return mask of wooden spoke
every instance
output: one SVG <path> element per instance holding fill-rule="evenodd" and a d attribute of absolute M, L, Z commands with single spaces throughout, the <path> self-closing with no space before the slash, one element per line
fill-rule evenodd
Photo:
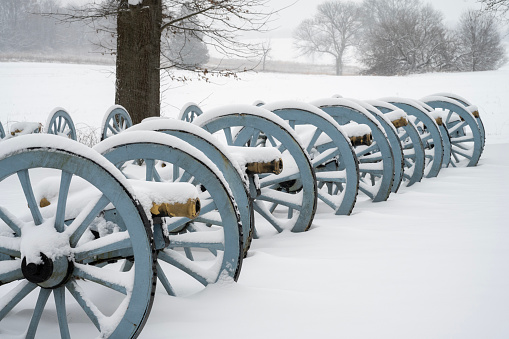
<path fill-rule="evenodd" d="M 25 280 L 17 285 L 17 286 L 5 295 L 0 299 L 0 321 L 22 300 L 31 292 L 38 286 Z"/>
<path fill-rule="evenodd" d="M 6 224 L 17 236 L 21 236 L 21 225 L 24 223 L 16 217 L 7 210 L 1 207 L 0 208 L 0 219 L 4 221 Z"/>
<path fill-rule="evenodd" d="M 86 295 L 84 292 L 75 281 L 73 281 L 66 284 L 68 290 L 77 302 L 81 307 L 85 313 L 99 331 L 101 330 L 100 318 L 105 317 L 94 304 Z M 56 289 L 58 290 L 61 289 L 63 290 L 63 288 Z"/>
<path fill-rule="evenodd" d="M 25 169 L 18 172 L 17 173 L 20 182 L 24 192 L 28 206 L 32 215 L 35 225 L 39 225 L 43 223 L 43 219 L 40 211 L 39 206 L 35 198 L 32 187 L 29 174 L 28 169 Z"/>
<path fill-rule="evenodd" d="M 85 279 L 109 288 L 114 290 L 123 294 L 127 294 L 127 289 L 129 285 L 124 283 L 124 279 L 121 280 L 122 276 L 126 276 L 125 282 L 129 280 L 129 273 L 127 276 L 126 273 L 115 271 L 109 270 L 105 268 L 100 268 L 90 265 L 83 265 L 75 262 L 75 269 L 74 267 L 73 277 L 78 278 Z"/>
<path fill-rule="evenodd" d="M 159 280 L 168 294 L 168 295 L 172 296 L 176 296 L 175 290 L 174 289 L 160 265 L 158 261 L 156 265 L 157 271 L 157 276 Z"/>
<path fill-rule="evenodd" d="M 160 251 L 158 255 L 158 259 L 162 260 L 170 264 L 179 269 L 183 272 L 187 274 L 205 286 L 209 283 L 206 278 L 206 273 L 203 268 L 198 265 L 184 256 L 173 250 L 167 249 L 163 251 Z"/>
<path fill-rule="evenodd" d="M 58 199 L 56 215 L 55 224 L 55 229 L 60 233 L 64 231 L 65 212 L 66 208 L 67 199 L 70 185 L 73 174 L 68 172 L 62 171 L 61 175 L 61 179 Z"/>
<path fill-rule="evenodd" d="M 109 203 L 108 199 L 104 194 L 95 201 L 90 202 L 79 214 L 69 226 L 68 229 L 71 233 L 70 239 L 70 243 L 71 247 L 75 247 L 83 234 L 91 223 L 97 216 Z"/>
<path fill-rule="evenodd" d="M 269 222 L 278 232 L 282 232 L 283 230 L 282 226 L 278 220 L 272 215 L 266 207 L 264 203 L 256 200 L 253 205 L 255 211 L 257 212 Z"/>
<path fill-rule="evenodd" d="M 51 293 L 51 289 L 42 289 L 41 287 L 39 294 L 36 304 L 28 329 L 25 339 L 31 339 L 35 338 L 36 333 L 37 329 L 39 323 L 44 309 L 48 299 Z"/>

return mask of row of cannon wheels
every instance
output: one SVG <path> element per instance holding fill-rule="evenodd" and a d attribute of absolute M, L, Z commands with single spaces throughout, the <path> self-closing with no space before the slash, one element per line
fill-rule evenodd
<path fill-rule="evenodd" d="M 16 207 L 0 205 L 0 323 L 0 332 L 32 338 L 40 331 L 46 337 L 75 338 L 97 336 L 115 338 L 134 338 L 138 336 L 150 312 L 157 279 L 169 295 L 187 294 L 197 289 L 189 285 L 205 286 L 220 279 L 238 280 L 243 258 L 262 226 L 280 232 L 286 230 L 301 232 L 310 228 L 319 200 L 338 214 L 348 215 L 352 212 L 360 192 L 373 202 L 384 201 L 403 184 L 410 186 L 427 177 L 435 177 L 442 167 L 463 165 L 476 166 L 484 147 L 485 132 L 478 114 L 465 99 L 452 95 L 440 94 L 417 101 L 394 98 L 364 102 L 335 98 L 324 99 L 310 104 L 289 102 L 223 107 L 203 113 L 197 105 L 191 104 L 183 108 L 178 120 L 152 119 L 131 127 L 130 117 L 123 108 L 116 106 L 109 110 L 103 121 L 103 141 L 92 149 L 48 134 L 1 141 L 0 146 L 0 182 L 18 181 L 29 212 L 20 213 Z M 158 248 L 155 227 L 141 208 L 128 179 L 151 181 L 190 182 L 201 189 L 202 213 L 197 219 L 177 218 L 167 219 L 164 227 L 171 242 Z M 281 174 L 247 175 L 225 145 L 240 147 L 275 147 L 282 155 L 284 168 Z M 58 182 L 58 191 L 54 198 L 54 208 L 38 207 L 39 196 L 37 184 L 41 171 L 52 171 Z M 42 235 L 35 226 L 44 229 L 49 243 L 65 240 L 66 249 L 61 252 L 50 250 L 37 265 L 22 263 L 25 258 L 47 251 L 46 247 L 26 250 L 31 238 Z M 74 178 L 83 180 L 100 192 L 99 198 L 71 212 L 71 198 L 86 191 L 74 187 Z M 352 124 L 369 126 L 373 139 L 371 145 L 353 145 L 344 126 Z M 98 237 L 90 230 L 96 221 L 112 213 L 120 229 Z M 8 324 L 20 322 L 14 307 L 32 302 L 33 313 L 21 334 Z M 114 294 L 112 306 L 106 311 L 93 296 L 99 286 Z M 407 125 L 395 127 L 385 114 L 403 109 L 408 119 Z M 40 271 L 50 265 L 57 266 L 71 255 L 74 259 L 40 282 Z M 60 113 L 46 125 L 59 132 L 58 126 L 69 126 L 68 117 Z M 47 307 L 56 313 L 58 328 L 40 322 Z M 87 324 L 68 321 L 82 312 L 90 320 Z M 113 255 L 115 260 L 95 262 L 90 258 Z M 441 125 L 433 115 L 437 108 L 444 111 Z M 174 281 L 177 271 L 188 278 Z M 52 293 L 55 301 L 47 303 Z"/>

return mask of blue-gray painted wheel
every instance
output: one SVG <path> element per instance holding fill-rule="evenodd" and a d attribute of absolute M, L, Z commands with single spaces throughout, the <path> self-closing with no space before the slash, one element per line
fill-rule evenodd
<path fill-rule="evenodd" d="M 475 116 L 462 104 L 457 100 L 446 97 L 435 96 L 432 96 L 421 99 L 441 115 L 443 123 L 447 130 L 450 137 L 450 142 L 451 146 L 450 150 L 451 154 L 450 161 L 450 165 L 454 167 L 459 166 L 476 166 L 482 154 L 484 145 L 484 137 Z"/>
<path fill-rule="evenodd" d="M 49 134 L 53 134 L 63 136 L 73 140 L 77 140 L 77 135 L 75 127 L 72 119 L 68 113 L 62 108 L 57 108 L 50 113 L 47 119 L 45 127 L 45 132 Z"/>
<path fill-rule="evenodd" d="M 403 150 L 402 145 L 400 139 L 398 135 L 397 129 L 389 118 L 382 113 L 382 112 L 372 105 L 365 101 L 349 99 L 354 101 L 370 112 L 377 120 L 383 128 L 390 145 L 394 159 L 394 178 L 392 187 L 391 191 L 396 194 L 403 180 L 404 176 L 404 169 L 405 167 Z"/>
<path fill-rule="evenodd" d="M 178 120 L 180 120 L 188 122 L 191 122 L 197 117 L 204 113 L 203 112 L 199 106 L 196 104 L 191 102 L 184 105 L 179 113 L 178 118 Z"/>
<path fill-rule="evenodd" d="M 359 162 L 360 181 L 359 186 L 359 190 L 367 196 L 374 202 L 386 201 L 390 195 L 394 178 L 394 159 L 391 148 L 382 127 L 378 122 L 375 117 L 360 105 L 350 100 L 339 98 L 324 98 L 312 103 L 317 106 L 329 114 L 341 125 L 345 128 L 350 127 L 358 128 L 358 125 L 365 125 L 369 128 L 373 142 L 368 145 L 363 144 L 359 145 L 354 145 L 354 149 Z"/>
<path fill-rule="evenodd" d="M 482 140 L 482 145 L 484 149 L 486 135 L 484 126 L 480 117 L 479 108 L 463 97 L 458 95 L 454 93 L 448 93 L 442 92 L 440 93 L 436 93 L 430 96 L 440 96 L 445 97 L 456 100 L 461 104 L 466 107 L 466 108 L 474 117 L 479 128 L 481 134 Z"/>
<path fill-rule="evenodd" d="M 0 152 L 0 190 L 10 198 L 2 201 L 0 209 L 0 254 L 3 258 L 0 263 L 0 333 L 25 338 L 137 338 L 147 319 L 152 305 L 156 281 L 154 247 L 150 225 L 129 184 L 118 170 L 101 155 L 78 142 L 47 134 L 23 136 L 3 142 Z M 128 257 L 135 262 L 134 271 L 126 273 L 119 272 L 119 261 Z M 37 182 L 49 178 L 56 178 L 56 185 L 37 191 Z M 116 222 L 105 220 L 105 210 L 117 214 Z M 94 236 L 93 230 L 101 234 L 100 239 Z"/>
<path fill-rule="evenodd" d="M 2 124 L 0 121 L 0 140 L 4 138 L 5 138 L 5 132 Z"/>
<path fill-rule="evenodd" d="M 389 103 L 377 100 L 368 100 L 367 102 L 379 109 L 382 113 L 391 115 L 392 114 L 399 111 L 404 113 L 407 124 L 396 128 L 403 152 L 404 160 L 404 169 L 403 180 L 407 186 L 410 186 L 417 182 L 420 182 L 424 175 L 425 163 L 425 151 L 421 139 L 416 126 L 409 118 L 404 111 Z"/>
<path fill-rule="evenodd" d="M 437 176 L 440 171 L 444 157 L 444 140 L 434 116 L 414 100 L 405 98 L 385 98 L 380 100 L 388 102 L 405 111 L 409 117 L 411 116 L 412 121 L 417 128 L 421 138 L 421 141 L 425 151 L 425 162 L 424 177 L 429 178 Z"/>
<path fill-rule="evenodd" d="M 186 142 L 195 147 L 206 155 L 219 169 L 228 183 L 235 199 L 241 217 L 243 232 L 243 237 L 244 257 L 246 256 L 252 241 L 254 229 L 254 216 L 252 202 L 249 198 L 249 184 L 246 173 L 241 170 L 234 159 L 228 154 L 228 150 L 209 133 L 203 129 L 193 124 L 174 119 L 159 118 L 161 119 L 150 119 L 132 127 L 127 131 L 148 130 L 160 132 L 172 135 Z"/>
<path fill-rule="evenodd" d="M 304 103 L 289 101 L 266 104 L 262 107 L 271 111 L 284 120 L 295 130 L 310 157 L 316 176 L 318 191 L 318 199 L 334 210 L 335 214 L 342 215 L 349 215 L 353 210 L 357 197 L 359 182 L 359 165 L 352 146 L 348 139 L 341 131 L 341 126 L 326 113 L 315 106 Z"/>
<path fill-rule="evenodd" d="M 203 287 L 222 279 L 237 280 L 240 273 L 242 261 L 242 229 L 239 213 L 235 205 L 234 198 L 230 195 L 228 184 L 217 167 L 200 151 L 176 137 L 153 131 L 133 131 L 109 138 L 93 147 L 123 171 L 124 176 L 133 179 L 161 182 L 189 182 L 196 186 L 199 193 L 201 208 L 200 215 L 193 219 L 183 217 L 163 218 L 163 233 L 168 235 L 168 246 L 158 249 L 157 262 L 158 279 L 169 295 L 188 295 L 200 291 Z"/>
<path fill-rule="evenodd" d="M 115 105 L 110 108 L 105 114 L 103 118 L 101 130 L 101 141 L 106 139 L 109 137 L 120 133 L 133 125 L 132 120 L 129 114 L 125 108 L 119 105 Z"/>
<path fill-rule="evenodd" d="M 279 174 L 271 174 L 259 175 L 259 185 L 254 198 L 253 207 L 255 211 L 261 218 L 256 219 L 255 229 L 259 235 L 263 227 L 281 232 L 286 229 L 295 232 L 306 231 L 311 226 L 316 209 L 317 201 L 317 191 L 316 180 L 312 164 L 307 153 L 297 140 L 298 139 L 291 127 L 283 120 L 271 112 L 259 107 L 248 105 L 223 106 L 205 113 L 192 122 L 213 134 L 223 142 L 229 145 L 241 147 L 275 147 L 282 153 L 283 171 Z"/>

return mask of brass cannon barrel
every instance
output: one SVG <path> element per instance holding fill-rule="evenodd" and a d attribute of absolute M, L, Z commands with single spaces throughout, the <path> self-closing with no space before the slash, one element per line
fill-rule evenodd
<path fill-rule="evenodd" d="M 246 164 L 246 171 L 250 174 L 257 174 L 268 173 L 279 174 L 282 172 L 283 168 L 283 161 L 280 157 L 279 159 L 276 159 L 269 162 L 251 162 Z"/>
<path fill-rule="evenodd" d="M 359 136 L 350 136 L 350 140 L 353 146 L 357 146 L 362 145 L 370 146 L 372 143 L 372 134 L 370 133 Z"/>
<path fill-rule="evenodd" d="M 189 199 L 184 203 L 175 203 L 177 202 L 169 203 L 165 203 L 157 204 L 153 202 L 153 205 L 150 211 L 153 217 L 186 217 L 192 219 L 196 218 L 200 214 L 200 210 L 201 206 L 199 198 Z"/>
<path fill-rule="evenodd" d="M 408 119 L 407 121 L 406 117 L 400 117 L 399 119 L 393 120 L 391 121 L 394 126 L 394 127 L 398 128 L 403 127 L 408 125 Z"/>

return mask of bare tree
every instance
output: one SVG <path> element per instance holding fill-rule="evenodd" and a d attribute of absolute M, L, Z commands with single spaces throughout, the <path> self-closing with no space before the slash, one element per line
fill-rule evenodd
<path fill-rule="evenodd" d="M 366 73 L 370 74 L 387 75 L 429 72 L 443 70 L 450 66 L 447 49 L 449 44 L 447 31 L 443 23 L 442 14 L 428 5 L 424 5 L 418 0 L 365 0 L 363 5 L 364 13 L 363 37 L 361 52 L 361 59 L 367 67 Z"/>
<path fill-rule="evenodd" d="M 162 36 L 161 55 L 162 55 L 161 68 L 168 69 L 172 68 L 183 69 L 189 69 L 194 70 L 199 69 L 210 60 L 209 53 L 206 45 L 203 40 L 204 34 L 193 23 L 186 20 L 181 22 L 181 28 L 177 29 L 172 29 L 166 30 Z M 179 15 L 184 16 L 190 12 L 184 4 Z"/>
<path fill-rule="evenodd" d="M 334 57 L 335 61 L 336 75 L 341 75 L 343 71 L 344 60 L 344 54 L 347 49 L 355 44 L 355 37 L 360 28 L 359 14 L 360 12 L 359 6 L 353 2 L 330 2 L 321 3 L 317 8 L 318 12 L 314 18 L 305 20 L 299 25 L 294 33 L 295 45 L 303 54 L 313 55 L 314 54 L 326 54 Z"/>
<path fill-rule="evenodd" d="M 272 49 L 271 42 L 271 40 L 269 39 L 261 44 L 262 62 L 262 71 L 265 71 L 266 67 L 266 61 Z"/>
<path fill-rule="evenodd" d="M 459 47 L 458 49 L 459 55 L 457 59 L 462 71 L 481 71 L 497 69 L 507 61 L 505 57 L 505 50 L 502 44 L 500 32 L 494 17 L 491 13 L 470 10 L 462 14 L 457 32 L 458 43 Z"/>
<path fill-rule="evenodd" d="M 256 47 L 238 40 L 238 35 L 245 31 L 256 31 L 263 30 L 273 12 L 267 10 L 269 0 L 103 0 L 75 9 L 71 15 L 64 15 L 59 18 L 68 21 L 86 21 L 92 25 L 97 25 L 97 30 L 108 31 L 116 35 L 116 103 L 124 106 L 130 113 L 135 124 L 147 117 L 160 115 L 160 72 L 165 69 L 176 67 L 175 63 L 163 56 L 165 63 L 161 63 L 161 38 L 176 33 L 196 36 L 206 42 L 209 48 L 213 48 L 226 57 L 248 57 L 257 56 L 259 51 Z M 186 63 L 180 63 L 178 68 L 186 68 L 199 71 L 203 74 L 218 73 L 226 76 L 235 75 L 236 70 L 215 70 L 203 69 L 192 64 L 185 67 Z M 181 10 L 185 5 L 185 11 Z"/>
<path fill-rule="evenodd" d="M 509 0 L 478 0 L 483 6 L 483 11 L 487 11 L 499 14 L 502 16 L 507 15 L 509 12 Z"/>

